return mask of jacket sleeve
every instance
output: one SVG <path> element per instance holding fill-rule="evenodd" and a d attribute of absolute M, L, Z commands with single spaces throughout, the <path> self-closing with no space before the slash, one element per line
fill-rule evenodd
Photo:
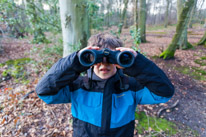
<path fill-rule="evenodd" d="M 137 57 L 135 59 L 134 63 L 131 67 L 127 68 L 124 69 L 123 72 L 128 75 L 135 78 L 136 79 L 138 83 L 136 84 L 141 86 L 141 89 L 136 92 L 136 98 L 137 104 L 154 104 L 167 102 L 173 95 L 174 93 L 174 87 L 163 71 L 155 64 L 151 61 L 142 55 L 143 54 L 138 53 Z"/>
<path fill-rule="evenodd" d="M 71 99 L 70 98 L 70 89 L 69 84 L 71 83 L 78 78 L 80 73 L 88 69 L 88 67 L 85 67 L 80 64 L 78 59 L 77 52 L 76 52 L 69 55 L 66 57 L 61 59 L 52 66 L 43 77 L 39 82 L 36 87 L 36 92 L 40 98 L 49 104 L 64 103 L 69 103 Z"/>

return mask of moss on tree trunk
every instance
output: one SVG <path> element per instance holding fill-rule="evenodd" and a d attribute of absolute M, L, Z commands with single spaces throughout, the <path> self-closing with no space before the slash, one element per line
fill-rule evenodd
<path fill-rule="evenodd" d="M 189 9 L 186 17 L 184 20 L 185 23 L 183 24 L 185 24 L 183 30 L 182 35 L 181 33 L 181 38 L 179 40 L 177 46 L 178 44 L 177 48 L 179 49 L 183 49 L 182 50 L 188 49 L 193 47 L 192 44 L 191 44 L 188 42 L 187 33 L 188 26 L 191 13 L 192 10 L 194 6 L 191 6 L 193 7 Z M 182 9 L 183 10 L 185 2 L 185 0 L 178 0 L 178 6 L 177 4 L 178 8 L 178 20 L 179 20 L 181 13 Z"/>
<path fill-rule="evenodd" d="M 205 45 L 206 47 L 206 31 L 205 33 L 201 39 L 197 44 L 198 45 Z"/>
<path fill-rule="evenodd" d="M 191 8 L 193 7 L 194 1 L 195 0 L 190 0 L 186 2 L 184 8 L 182 10 L 177 24 L 175 36 L 174 34 L 171 44 L 170 43 L 168 47 L 164 52 L 163 51 L 160 55 L 161 58 L 165 59 L 169 59 L 174 57 L 174 52 L 175 54 L 176 48 L 177 48 L 183 32 L 185 27 L 185 25 L 187 25 L 186 17 L 187 18 L 189 16 Z"/>

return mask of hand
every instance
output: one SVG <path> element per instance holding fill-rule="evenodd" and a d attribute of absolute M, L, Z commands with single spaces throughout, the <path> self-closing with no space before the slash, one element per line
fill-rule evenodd
<path fill-rule="evenodd" d="M 115 49 L 118 50 L 122 52 L 124 51 L 128 51 L 132 53 L 134 56 L 135 58 L 137 56 L 137 52 L 134 50 L 130 48 L 123 47 L 119 47 Z M 125 69 L 124 68 L 117 64 L 115 64 L 117 68 L 121 69 Z"/>
<path fill-rule="evenodd" d="M 122 52 L 125 51 L 129 51 L 129 52 L 133 53 L 133 54 L 135 58 L 137 56 L 137 52 L 134 50 L 130 48 L 123 47 L 119 47 L 115 49 L 118 50 Z"/>
<path fill-rule="evenodd" d="M 85 50 L 90 49 L 91 50 L 95 49 L 93 50 L 99 50 L 101 48 L 94 46 L 90 46 L 86 47 L 82 49 L 78 52 L 78 56 L 79 58 L 80 53 L 84 51 Z"/>

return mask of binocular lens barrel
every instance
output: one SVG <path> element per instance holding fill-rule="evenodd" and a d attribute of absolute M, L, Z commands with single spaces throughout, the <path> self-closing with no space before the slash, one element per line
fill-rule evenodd
<path fill-rule="evenodd" d="M 87 67 L 91 66 L 95 63 L 96 57 L 96 53 L 91 50 L 87 50 L 83 52 L 82 52 L 79 57 L 79 60 L 82 65 Z"/>
<path fill-rule="evenodd" d="M 117 57 L 117 62 L 120 66 L 125 67 L 130 67 L 134 62 L 134 57 L 132 53 L 128 51 L 122 51 L 124 52 L 120 52 Z"/>

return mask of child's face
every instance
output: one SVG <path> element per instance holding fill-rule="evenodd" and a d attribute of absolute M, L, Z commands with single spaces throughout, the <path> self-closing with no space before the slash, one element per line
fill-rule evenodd
<path fill-rule="evenodd" d="M 94 71 L 96 75 L 102 79 L 107 79 L 111 77 L 116 73 L 117 69 L 116 70 L 116 65 L 112 64 L 110 64 L 107 62 L 105 56 L 103 59 L 103 62 L 99 63 L 94 65 Z"/>

